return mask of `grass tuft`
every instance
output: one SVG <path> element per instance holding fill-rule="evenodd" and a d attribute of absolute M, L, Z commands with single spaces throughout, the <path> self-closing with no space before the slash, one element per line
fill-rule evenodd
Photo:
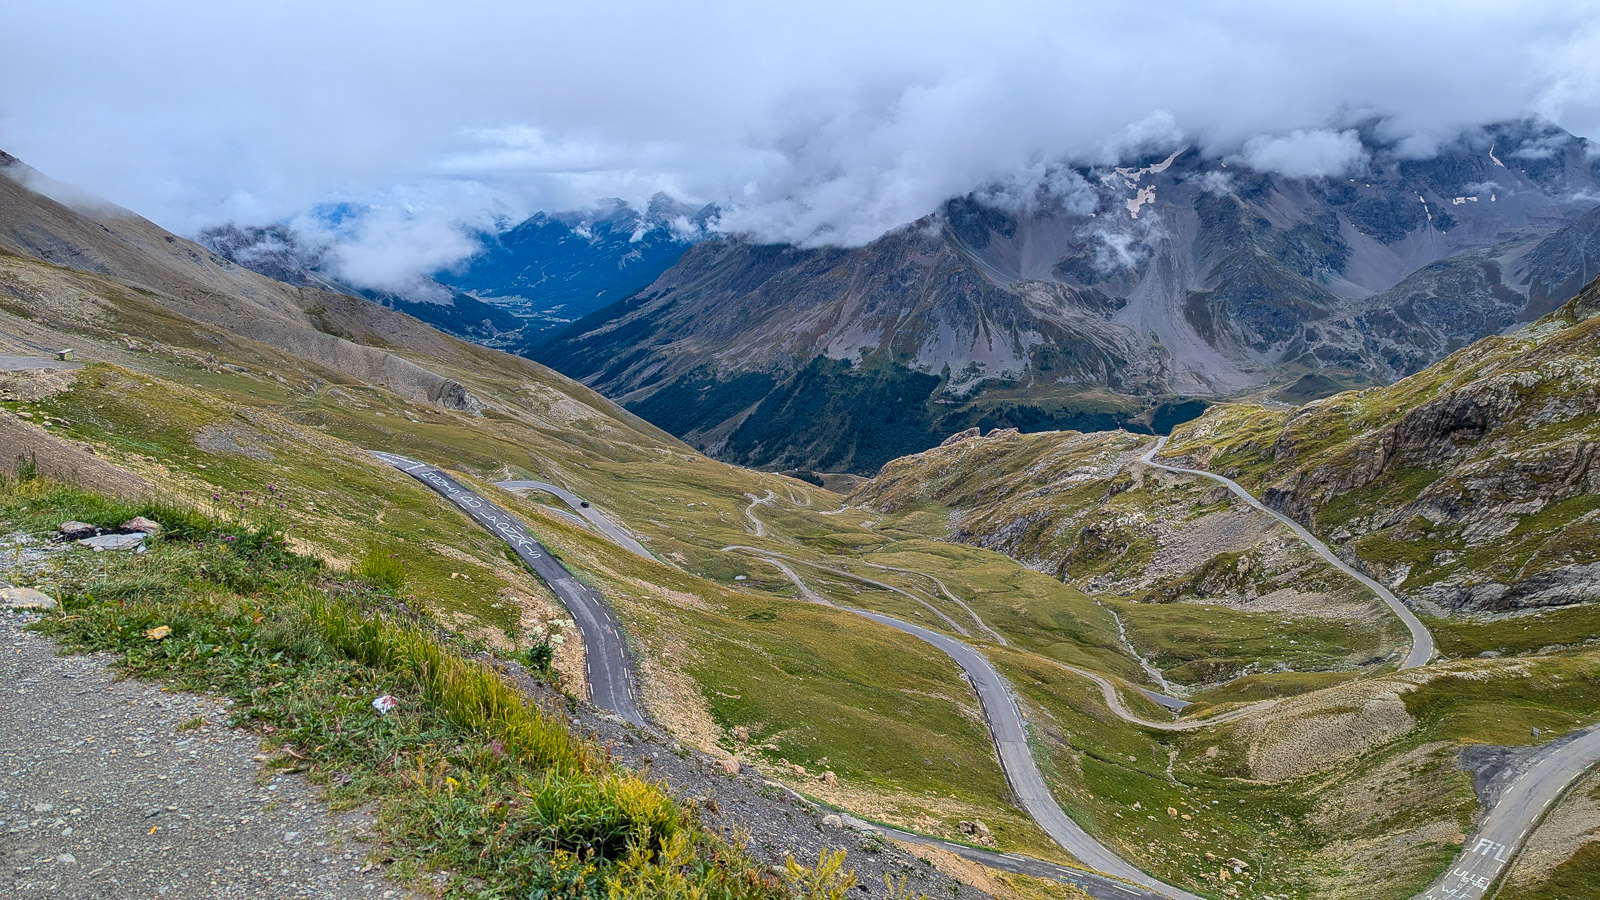
<path fill-rule="evenodd" d="M 356 574 L 379 590 L 397 592 L 405 585 L 406 577 L 404 565 L 400 557 L 376 545 L 367 550 L 357 567 Z"/>

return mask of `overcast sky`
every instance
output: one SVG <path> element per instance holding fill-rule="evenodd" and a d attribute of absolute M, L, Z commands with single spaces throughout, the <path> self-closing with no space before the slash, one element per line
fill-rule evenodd
<path fill-rule="evenodd" d="M 1037 169 L 1045 159 L 1101 160 L 1142 138 L 1181 138 L 1216 154 L 1248 151 L 1257 164 L 1306 175 L 1340 164 L 1339 124 L 1379 115 L 1419 153 L 1461 127 L 1535 113 L 1584 136 L 1600 136 L 1600 11 L 1593 2 L 1166 2 L 805 3 L 455 2 L 168 2 L 0 0 L 0 146 L 49 174 L 97 193 L 185 234 L 226 219 L 255 223 L 290 219 L 323 201 L 371 204 L 373 267 L 444 265 L 472 249 L 464 233 L 501 217 L 587 205 L 607 195 L 638 201 L 657 191 L 726 207 L 728 225 L 770 239 L 859 243 L 932 210 L 943 198 Z"/>

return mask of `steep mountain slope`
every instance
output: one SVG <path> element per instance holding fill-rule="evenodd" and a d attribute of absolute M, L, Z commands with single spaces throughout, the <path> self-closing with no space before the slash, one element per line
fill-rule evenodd
<path fill-rule="evenodd" d="M 872 470 L 889 456 L 848 447 L 875 427 L 900 436 L 895 449 L 936 444 L 938 436 L 976 422 L 1036 429 L 1080 424 L 1083 416 L 1109 412 L 1104 428 L 1170 398 L 1229 396 L 1307 377 L 1299 392 L 1388 381 L 1411 372 L 1456 347 L 1547 311 L 1569 296 L 1600 222 L 1588 215 L 1600 194 L 1600 172 L 1586 142 L 1548 126 L 1523 121 L 1466 134 L 1430 159 L 1413 159 L 1369 131 L 1362 134 L 1367 160 L 1347 177 L 1286 178 L 1182 149 L 1123 168 L 1060 168 L 1030 197 L 999 189 L 950 201 L 936 214 L 857 249 L 764 247 L 733 240 L 701 244 L 638 296 L 578 322 L 532 354 L 662 423 L 707 450 L 747 463 Z M 847 427 L 823 434 L 777 426 L 796 402 L 848 410 Z M 915 385 L 886 401 L 866 380 Z M 816 377 L 847 364 L 849 377 Z"/>
<path fill-rule="evenodd" d="M 1455 662 L 1385 677 L 1362 676 L 1395 642 L 1354 602 L 1314 615 L 1257 604 L 1246 571 L 1187 579 L 1180 603 L 1134 602 L 1148 578 L 1103 553 L 1105 588 L 1095 597 L 998 553 L 947 540 L 952 508 L 925 496 L 886 512 L 864 510 L 803 482 L 714 462 L 568 379 L 526 360 L 457 340 L 373 302 L 267 281 L 121 211 L 0 184 L 0 355 L 76 347 L 83 369 L 0 374 L 0 421 L 38 441 L 134 473 L 131 487 L 204 508 L 226 521 L 270 521 L 339 574 L 377 547 L 405 571 L 402 613 L 501 661 L 551 637 L 564 687 L 582 696 L 586 667 L 556 598 L 506 555 L 506 546 L 421 485 L 369 456 L 378 448 L 449 466 L 455 478 L 508 509 L 614 612 L 639 663 L 643 706 L 671 739 L 716 753 L 715 781 L 736 762 L 843 809 L 931 833 L 1059 860 L 1063 855 L 1015 804 L 976 696 L 947 656 L 839 606 L 892 615 L 973 647 L 1006 676 L 1030 725 L 1029 742 L 1060 805 L 1097 839 L 1156 875 L 1207 896 L 1372 897 L 1374 884 L 1400 897 L 1420 891 L 1455 852 L 1475 804 L 1471 777 L 1455 765 L 1463 745 L 1527 743 L 1532 726 L 1551 738 L 1590 723 L 1600 708 L 1594 649 Z M 1145 439 L 1127 436 L 1000 435 L 954 445 L 972 464 L 937 489 L 966 491 L 1020 459 L 1009 500 L 1040 514 L 1050 494 L 1067 498 Z M 1164 537 L 1230 520 L 1207 487 L 1158 476 L 1131 487 L 1111 476 L 1120 512 L 1174 517 Z M 505 478 L 547 481 L 576 493 L 635 534 L 654 558 L 640 557 L 547 503 L 496 492 Z M 1183 684 L 1204 688 L 1182 730 L 1136 686 L 1152 678 L 1133 650 Z M 116 626 L 145 616 L 149 557 L 123 594 L 94 590 Z M 456 801 L 483 796 L 478 781 L 444 779 L 456 760 L 424 779 Z M 484 839 L 499 841 L 496 820 L 446 817 L 434 826 Z M 1241 555 L 1273 564 L 1275 534 Z M 765 864 L 796 844 L 756 839 Z M 623 759 L 639 759 L 644 747 L 613 730 Z M 847 833 L 821 821 L 805 849 Z M 362 689 L 342 698 L 379 726 Z M 1309 585 L 1291 564 L 1267 579 Z M 42 260 L 30 247 L 81 262 L 82 269 Z M 185 622 L 175 621 L 171 657 L 186 646 Z M 733 822 L 757 794 L 720 807 Z M 492 744 L 468 755 L 488 766 L 499 756 Z M 146 646 L 136 630 L 92 627 Z M 1051 535 L 1038 533 L 1041 561 L 1056 553 Z M 48 528 L 65 510 L 29 511 Z M 1116 705 L 1083 672 L 1108 680 Z M 256 606 L 224 609 L 249 624 Z"/>
<path fill-rule="evenodd" d="M 1600 599 L 1600 415 L 1600 283 L 1591 283 L 1574 301 L 1516 334 L 1487 338 L 1390 387 L 1334 396 L 1290 412 L 1243 406 L 1219 408 L 1175 433 L 1168 455 L 1184 455 L 1259 488 L 1267 500 L 1343 546 L 1343 552 L 1424 607 L 1443 611 L 1508 612 L 1570 606 Z"/>
<path fill-rule="evenodd" d="M 788 582 L 724 547 L 753 540 L 788 542 L 787 525 L 756 535 L 745 512 L 751 496 L 769 495 L 801 508 L 828 510 L 839 498 L 804 483 L 715 463 L 589 390 L 531 361 L 460 341 L 369 301 L 279 283 L 229 263 L 129 213 L 58 192 L 71 207 L 0 177 L 0 353 L 36 357 L 71 346 L 85 366 L 68 373 L 8 373 L 0 379 L 0 416 L 35 439 L 27 447 L 59 447 L 124 468 L 164 497 L 231 515 L 269 515 L 283 523 L 296 546 L 343 571 L 378 546 L 405 568 L 408 607 L 467 640 L 509 657 L 553 634 L 557 668 L 580 697 L 588 681 L 581 646 L 554 595 L 506 555 L 506 547 L 427 489 L 369 455 L 376 448 L 438 463 L 518 515 L 545 546 L 615 610 L 640 669 L 641 701 L 654 722 L 678 740 L 727 757 L 733 750 L 768 774 L 867 815 L 954 837 L 961 821 L 987 821 L 998 846 L 1059 860 L 1062 853 L 1013 802 L 986 727 L 953 662 L 934 648 L 847 612 L 797 601 Z M 655 558 L 643 559 L 545 503 L 500 493 L 490 483 L 510 477 L 566 486 L 633 531 Z M 1113 664 L 1122 659 L 1104 614 L 1071 597 L 1051 643 L 1090 647 Z M 82 266 L 74 269 L 40 259 L 43 252 Z"/>

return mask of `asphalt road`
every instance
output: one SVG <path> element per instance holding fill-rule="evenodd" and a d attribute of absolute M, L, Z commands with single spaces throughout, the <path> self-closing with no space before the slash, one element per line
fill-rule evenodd
<path fill-rule="evenodd" d="M 585 649 L 592 703 L 596 706 L 612 712 L 640 727 L 646 724 L 636 702 L 631 659 L 615 616 L 598 594 L 581 583 L 507 511 L 465 487 L 437 468 L 407 457 L 372 450 L 373 456 L 411 476 L 450 500 L 481 525 L 507 542 L 521 560 L 551 588 L 574 618 L 580 630 Z"/>
<path fill-rule="evenodd" d="M 1022 717 L 1002 676 L 981 654 L 954 638 L 891 617 L 863 610 L 840 607 L 924 640 L 951 656 L 961 667 L 979 694 L 1007 777 L 1026 810 L 1059 843 L 1087 866 L 1150 889 L 1141 891 L 1112 878 L 1015 855 L 990 852 L 903 832 L 893 832 L 895 836 L 935 845 L 1004 870 L 1052 878 L 1079 885 L 1099 900 L 1124 900 L 1141 897 L 1168 897 L 1177 900 L 1201 900 L 1193 895 L 1163 884 L 1127 863 L 1087 834 L 1061 810 L 1049 791 L 1029 749 Z M 609 607 L 582 585 L 506 511 L 460 484 L 434 466 L 396 454 L 372 451 L 375 457 L 412 476 L 449 499 L 485 528 L 505 539 L 517 553 L 557 594 L 578 622 L 584 638 L 594 703 L 641 725 L 645 724 L 634 702 L 631 662 Z M 797 583 L 808 600 L 828 602 L 810 590 L 791 568 L 769 559 Z M 584 510 L 575 494 L 551 491 L 566 502 Z M 555 486 L 534 483 L 541 491 Z M 736 548 L 766 553 L 756 548 Z"/>
<path fill-rule="evenodd" d="M 1158 896 L 1187 900 L 1200 900 L 1196 896 L 1156 880 L 1128 862 L 1093 838 L 1065 813 L 1054 798 L 1032 754 L 1023 718 L 1005 679 L 979 651 L 955 638 L 878 612 L 829 603 L 834 606 L 920 639 L 940 650 L 956 662 L 979 697 L 1005 776 L 1023 809 L 1058 844 L 1086 866 L 1144 888 Z M 808 599 L 817 597 L 790 567 L 773 558 L 774 552 L 751 547 L 737 546 L 724 548 L 754 553 L 774 565 L 794 581 Z M 943 848 L 965 854 L 967 848 L 958 845 L 939 842 Z M 1128 897 L 1129 893 L 1108 893 L 1095 896 Z M 1026 858 L 995 854 L 1015 861 Z M 1052 865 L 1035 860 L 1026 862 L 1046 866 Z"/>
<path fill-rule="evenodd" d="M 0 355 L 0 371 L 7 372 L 15 372 L 48 369 L 67 370 L 81 368 L 81 364 L 76 362 L 64 362 L 53 358 L 9 355 Z"/>
<path fill-rule="evenodd" d="M 573 511 L 614 542 L 639 556 L 649 559 L 654 559 L 653 555 L 630 533 L 608 517 L 584 502 L 580 497 L 568 490 L 549 483 L 527 480 L 510 480 L 496 483 L 496 486 L 515 493 L 537 490 L 554 495 L 567 504 Z"/>
<path fill-rule="evenodd" d="M 932 581 L 946 598 L 964 610 L 981 629 L 1002 646 L 1009 646 L 1009 641 L 1002 635 L 987 624 L 970 606 L 951 591 L 944 582 L 933 575 L 915 570 L 868 562 L 866 565 L 883 570 L 904 573 L 922 577 Z"/>
<path fill-rule="evenodd" d="M 1521 847 L 1526 836 L 1554 800 L 1586 770 L 1600 760 L 1600 726 L 1594 726 L 1552 743 L 1522 764 L 1522 772 L 1483 818 L 1477 832 L 1469 838 L 1453 864 L 1420 897 L 1424 900 L 1476 900 L 1485 896 Z"/>
<path fill-rule="evenodd" d="M 941 650 L 959 665 L 979 696 L 1005 774 L 1022 807 L 1051 838 L 1088 867 L 1147 888 L 1163 896 L 1185 900 L 1200 900 L 1194 895 L 1163 883 L 1143 872 L 1094 839 L 1064 812 L 1051 793 L 1030 749 L 1024 720 L 1004 679 L 983 654 L 955 638 L 873 611 L 841 607 L 864 617 L 913 636 Z"/>
<path fill-rule="evenodd" d="M 1155 461 L 1154 457 L 1168 441 L 1167 437 L 1160 437 L 1152 447 L 1143 454 L 1141 461 L 1154 467 L 1172 472 L 1203 477 L 1222 483 L 1235 495 L 1252 507 L 1274 517 L 1288 527 L 1320 556 L 1340 571 L 1364 585 L 1384 602 L 1402 621 L 1411 633 L 1412 646 L 1399 668 L 1403 670 L 1418 667 L 1427 663 L 1435 653 L 1433 637 L 1414 614 L 1390 590 L 1345 562 L 1309 531 L 1291 518 L 1263 504 L 1233 480 L 1211 472 L 1174 466 Z"/>

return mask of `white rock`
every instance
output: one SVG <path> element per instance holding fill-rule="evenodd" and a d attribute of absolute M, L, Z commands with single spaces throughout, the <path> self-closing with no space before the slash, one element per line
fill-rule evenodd
<path fill-rule="evenodd" d="M 136 532 L 131 534 L 111 534 L 82 539 L 77 542 L 98 552 L 103 551 L 120 551 L 141 549 L 146 534 Z"/>
<path fill-rule="evenodd" d="M 0 588 L 0 606 L 12 609 L 47 610 L 55 609 L 58 604 L 53 598 L 35 589 L 23 587 Z"/>

